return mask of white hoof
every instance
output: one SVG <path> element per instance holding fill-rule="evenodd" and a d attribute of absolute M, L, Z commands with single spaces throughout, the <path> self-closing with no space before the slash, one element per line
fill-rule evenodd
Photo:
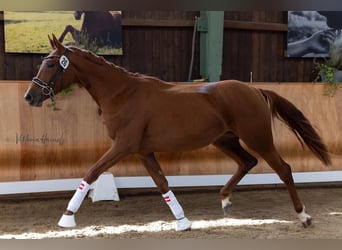
<path fill-rule="evenodd" d="M 76 225 L 76 224 L 75 220 L 74 215 L 67 215 L 63 214 L 58 223 L 58 226 L 62 227 L 67 228 L 75 227 Z"/>
<path fill-rule="evenodd" d="M 227 197 L 221 200 L 222 206 L 223 211 L 225 216 L 231 213 L 232 209 L 232 202 L 230 201 L 230 197 Z"/>
<path fill-rule="evenodd" d="M 312 220 L 311 216 L 306 213 L 305 211 L 305 207 L 303 205 L 303 209 L 302 212 L 298 213 L 298 217 L 302 224 L 305 228 L 311 225 L 312 224 Z"/>
<path fill-rule="evenodd" d="M 185 217 L 176 221 L 176 231 L 183 231 L 190 230 L 192 224 L 190 220 L 189 220 Z"/>

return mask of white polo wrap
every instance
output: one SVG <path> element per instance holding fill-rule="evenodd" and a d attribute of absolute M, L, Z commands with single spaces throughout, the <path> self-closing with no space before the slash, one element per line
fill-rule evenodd
<path fill-rule="evenodd" d="M 74 213 L 77 212 L 77 211 L 81 205 L 81 204 L 84 199 L 90 188 L 90 186 L 87 182 L 83 180 L 77 189 L 71 200 L 69 201 L 67 209 L 68 210 Z"/>
<path fill-rule="evenodd" d="M 166 203 L 167 203 L 176 219 L 178 220 L 184 218 L 184 212 L 181 206 L 177 200 L 175 196 L 171 190 L 164 194 L 162 194 L 162 195 Z"/>

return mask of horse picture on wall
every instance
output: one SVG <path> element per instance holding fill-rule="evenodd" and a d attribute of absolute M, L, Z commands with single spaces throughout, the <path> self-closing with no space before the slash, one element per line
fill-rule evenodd
<path fill-rule="evenodd" d="M 60 41 L 64 44 L 72 44 L 77 46 L 94 52 L 103 55 L 123 55 L 122 44 L 121 11 L 28 11 L 24 12 L 16 11 L 12 12 L 4 11 L 5 35 L 5 53 L 40 53 L 45 54 L 50 51 L 50 47 L 42 41 L 46 40 L 46 35 L 52 32 L 58 35 Z"/>

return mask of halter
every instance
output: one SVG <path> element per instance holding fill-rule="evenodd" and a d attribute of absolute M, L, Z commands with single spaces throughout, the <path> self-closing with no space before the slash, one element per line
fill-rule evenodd
<path fill-rule="evenodd" d="M 54 92 L 53 87 L 61 72 L 62 72 L 62 78 L 61 85 L 60 89 L 62 90 L 63 89 L 64 81 L 64 72 L 67 68 L 69 65 L 69 61 L 67 57 L 66 57 L 68 50 L 69 49 L 65 48 L 65 53 L 61 56 L 53 55 L 44 57 L 43 60 L 56 57 L 57 58 L 59 58 L 59 66 L 56 71 L 50 82 L 46 82 L 42 80 L 37 77 L 32 78 L 32 82 L 36 84 L 42 88 L 42 94 L 50 97 L 51 101 L 54 102 L 55 100 L 55 96 Z"/>

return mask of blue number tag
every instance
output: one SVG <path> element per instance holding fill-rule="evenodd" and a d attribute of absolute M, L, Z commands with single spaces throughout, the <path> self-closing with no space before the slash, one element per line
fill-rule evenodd
<path fill-rule="evenodd" d="M 67 69 L 67 68 L 69 65 L 69 61 L 67 57 L 63 55 L 62 55 L 59 60 L 59 62 L 61 66 L 63 69 Z"/>

